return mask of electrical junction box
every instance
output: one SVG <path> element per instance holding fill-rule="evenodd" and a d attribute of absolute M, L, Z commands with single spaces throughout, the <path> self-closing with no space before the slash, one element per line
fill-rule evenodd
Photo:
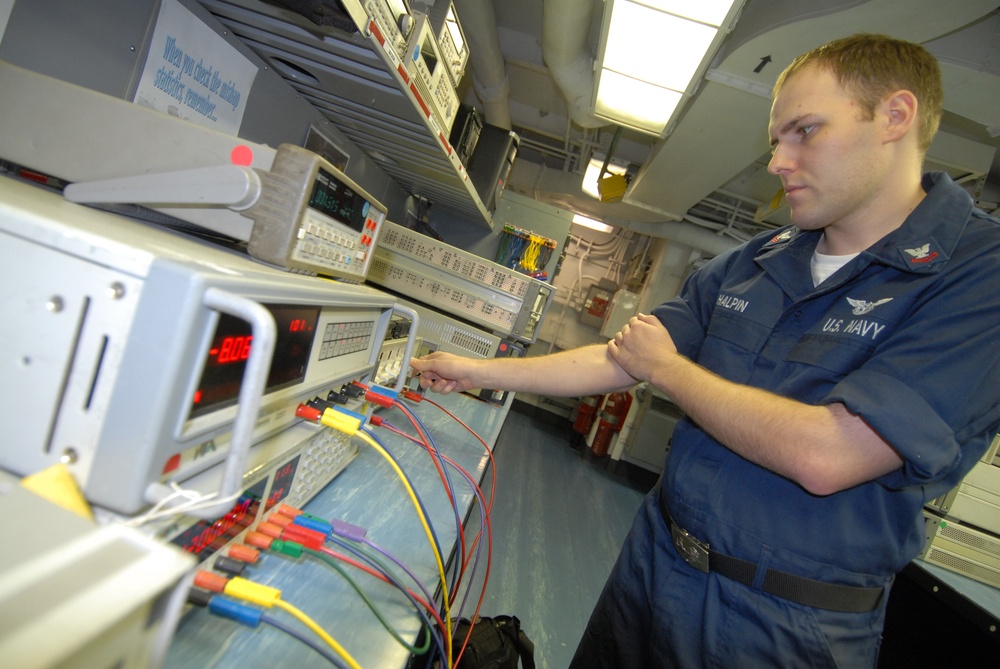
<path fill-rule="evenodd" d="M 636 388 L 635 393 L 639 406 L 620 458 L 654 472 L 662 472 L 672 435 L 677 423 L 683 418 L 683 412 L 667 397 L 647 384 L 641 384 Z"/>
<path fill-rule="evenodd" d="M 598 328 L 603 326 L 611 301 L 617 289 L 617 284 L 607 279 L 601 279 L 597 284 L 593 284 L 589 290 L 579 319 L 581 323 Z"/>
<path fill-rule="evenodd" d="M 519 149 L 520 137 L 513 131 L 484 123 L 479 129 L 479 138 L 467 166 L 467 171 L 486 209 L 491 212 L 495 211 L 498 199 L 504 191 L 509 174 L 516 160 Z"/>

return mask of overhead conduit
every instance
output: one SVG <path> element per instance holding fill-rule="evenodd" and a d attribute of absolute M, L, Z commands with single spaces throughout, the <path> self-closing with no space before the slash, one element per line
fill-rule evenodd
<path fill-rule="evenodd" d="M 458 15 L 469 46 L 474 88 L 483 105 L 483 112 L 486 123 L 509 130 L 511 126 L 508 100 L 509 82 L 496 28 L 497 23 L 491 0 L 453 0 Z"/>

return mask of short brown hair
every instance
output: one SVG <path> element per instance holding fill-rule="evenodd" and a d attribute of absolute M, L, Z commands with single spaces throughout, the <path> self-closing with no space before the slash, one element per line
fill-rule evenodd
<path fill-rule="evenodd" d="M 888 96 L 897 90 L 906 89 L 917 97 L 919 122 L 918 143 L 922 153 L 926 153 L 937 131 L 942 113 L 943 91 L 938 60 L 920 45 L 878 34 L 858 34 L 853 36 L 833 41 L 797 57 L 779 76 L 774 88 L 775 96 L 790 76 L 811 64 L 826 68 L 833 73 L 842 87 L 854 96 L 869 120 L 873 118 L 876 107 Z"/>

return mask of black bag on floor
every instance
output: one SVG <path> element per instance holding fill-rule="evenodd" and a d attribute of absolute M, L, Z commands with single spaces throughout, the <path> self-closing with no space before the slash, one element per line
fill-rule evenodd
<path fill-rule="evenodd" d="M 473 628 L 472 634 L 458 665 L 458 669 L 517 669 L 519 658 L 523 669 L 534 669 L 533 644 L 520 627 L 519 618 L 512 616 L 497 616 L 492 618 L 480 616 Z M 469 621 L 465 618 L 453 622 L 453 653 L 457 656 L 468 633 Z"/>

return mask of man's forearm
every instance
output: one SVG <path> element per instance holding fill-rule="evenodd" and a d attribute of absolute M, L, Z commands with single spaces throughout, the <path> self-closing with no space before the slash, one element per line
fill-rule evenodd
<path fill-rule="evenodd" d="M 636 381 L 611 359 L 604 344 L 569 350 L 550 355 L 531 357 L 484 360 L 477 367 L 475 377 L 480 383 L 479 387 L 500 389 L 551 396 L 566 397 L 599 394 L 631 387 Z"/>
<path fill-rule="evenodd" d="M 697 423 L 719 441 L 745 458 L 797 482 L 812 493 L 826 495 L 878 477 L 901 466 L 902 460 L 894 450 L 859 417 L 851 415 L 842 405 L 812 406 L 758 389 L 734 383 L 721 378 L 681 356 L 674 355 L 650 375 L 650 382 L 665 392 Z"/>

